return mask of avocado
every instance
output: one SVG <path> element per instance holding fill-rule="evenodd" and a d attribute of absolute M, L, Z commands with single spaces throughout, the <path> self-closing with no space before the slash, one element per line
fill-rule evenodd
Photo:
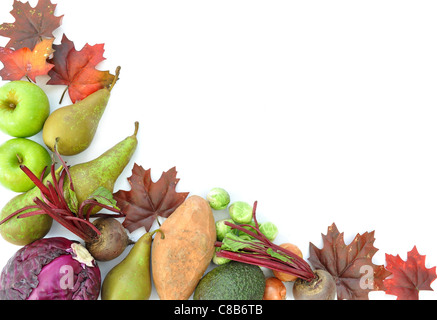
<path fill-rule="evenodd" d="M 193 296 L 193 300 L 262 300 L 265 288 L 265 277 L 260 267 L 239 262 L 231 261 L 231 262 L 217 267 L 208 272 L 200 281 L 196 288 Z"/>

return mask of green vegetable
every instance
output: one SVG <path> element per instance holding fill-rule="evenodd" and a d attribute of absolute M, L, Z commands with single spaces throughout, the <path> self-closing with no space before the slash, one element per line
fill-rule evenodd
<path fill-rule="evenodd" d="M 263 222 L 265 223 L 261 223 L 259 229 L 266 237 L 268 239 L 272 241 L 275 239 L 278 234 L 278 229 L 275 224 L 274 224 L 271 222 Z"/>
<path fill-rule="evenodd" d="M 202 278 L 197 286 L 193 296 L 193 300 L 262 300 L 265 288 L 265 277 L 260 267 L 253 265 L 232 261 L 231 262 L 217 267 L 213 269 Z"/>
<path fill-rule="evenodd" d="M 227 233 L 230 232 L 232 228 L 224 223 L 227 222 L 233 223 L 235 222 L 231 219 L 222 219 L 224 220 L 219 220 L 215 222 L 217 240 L 222 241 Z"/>
<path fill-rule="evenodd" d="M 221 250 L 220 247 L 216 247 L 215 250 L 212 261 L 213 261 L 214 264 L 218 265 L 222 265 L 230 262 L 232 260 L 225 258 L 219 257 L 218 258 L 216 253 Z"/>
<path fill-rule="evenodd" d="M 233 220 L 237 223 L 243 224 L 247 224 L 251 222 L 253 217 L 253 215 L 252 210 L 253 210 L 252 206 L 245 202 L 241 201 L 235 201 L 229 208 L 229 213 L 232 219 Z"/>
<path fill-rule="evenodd" d="M 226 209 L 228 205 L 230 202 L 230 196 L 228 192 L 222 188 L 212 188 L 207 195 L 207 200 L 212 208 L 216 210 L 221 210 Z"/>
<path fill-rule="evenodd" d="M 255 201 L 253 208 L 253 217 L 255 224 L 253 231 L 246 229 L 244 225 L 238 225 L 225 222 L 225 224 L 232 227 L 233 231 L 226 234 L 224 240 L 220 243 L 216 243 L 216 247 L 220 245 L 222 250 L 216 253 L 218 257 L 227 258 L 236 261 L 244 263 L 268 268 L 275 271 L 287 273 L 295 276 L 307 281 L 312 281 L 316 276 L 307 262 L 295 253 L 273 243 L 259 230 L 259 225 L 256 218 L 256 212 L 257 202 Z M 245 240 L 243 237 L 235 235 L 234 230 L 239 230 L 239 235 L 246 234 L 254 238 L 252 240 Z"/>

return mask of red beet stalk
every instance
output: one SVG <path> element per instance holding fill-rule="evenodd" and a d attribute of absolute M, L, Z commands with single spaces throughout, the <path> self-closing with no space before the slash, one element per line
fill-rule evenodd
<path fill-rule="evenodd" d="M 257 202 L 255 201 L 253 208 L 253 214 L 255 226 L 247 225 L 246 224 L 238 225 L 228 222 L 224 223 L 237 231 L 243 232 L 255 239 L 249 240 L 243 239 L 231 233 L 227 234 L 222 242 L 216 242 L 215 247 L 221 247 L 221 250 L 217 252 L 217 256 L 244 263 L 256 265 L 296 276 L 306 281 L 310 281 L 316 277 L 308 263 L 299 256 L 290 251 L 279 246 L 273 243 L 260 232 L 258 223 L 256 219 L 256 210 Z M 252 231 L 246 228 L 254 229 Z"/>
<path fill-rule="evenodd" d="M 34 201 L 35 205 L 27 206 L 20 209 L 0 221 L 0 225 L 17 215 L 23 213 L 16 218 L 23 218 L 43 214 L 47 214 L 70 231 L 82 239 L 87 242 L 91 241 L 93 238 L 101 235 L 100 231 L 89 220 L 91 211 L 96 205 L 119 214 L 96 214 L 95 217 L 105 216 L 120 217 L 124 217 L 124 214 L 118 209 L 101 203 L 93 199 L 86 199 L 79 207 L 76 214 L 67 202 L 64 193 L 64 185 L 65 177 L 68 176 L 70 183 L 70 190 L 74 194 L 74 188 L 70 173 L 69 168 L 57 151 L 55 145 L 55 152 L 62 164 L 62 170 L 58 179 L 56 174 L 54 160 L 52 164 L 50 172 L 53 183 L 49 181 L 45 186 L 43 181 L 44 173 L 39 178 L 25 166 L 21 165 L 20 167 L 23 171 L 34 183 L 41 192 L 41 199 L 35 197 Z M 29 212 L 21 213 L 27 210 L 33 210 Z"/>

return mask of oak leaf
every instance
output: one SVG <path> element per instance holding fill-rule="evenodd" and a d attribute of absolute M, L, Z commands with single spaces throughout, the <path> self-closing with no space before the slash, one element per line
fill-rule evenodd
<path fill-rule="evenodd" d="M 385 292 L 388 294 L 396 295 L 398 300 L 419 300 L 419 290 L 433 290 L 430 285 L 437 278 L 436 271 L 436 267 L 430 268 L 426 268 L 425 261 L 426 256 L 419 254 L 415 245 L 411 251 L 407 253 L 407 260 L 403 261 L 399 255 L 395 256 L 386 253 L 386 258 L 387 268 L 394 276 L 383 281 L 386 288 Z"/>
<path fill-rule="evenodd" d="M 46 38 L 54 38 L 53 31 L 61 25 L 63 15 L 58 17 L 54 15 L 56 4 L 52 4 L 50 0 L 39 0 L 35 8 L 32 8 L 28 2 L 25 3 L 15 0 L 13 4 L 13 10 L 10 12 L 15 19 L 15 23 L 3 23 L 0 27 L 0 36 L 9 37 L 10 40 L 5 47 L 17 49 L 25 48 L 34 49 L 37 43 Z"/>
<path fill-rule="evenodd" d="M 54 66 L 46 61 L 53 52 L 52 45 L 54 39 L 45 39 L 37 44 L 33 50 L 26 47 L 18 50 L 14 50 L 10 48 L 6 48 L 0 47 L 0 60 L 4 65 L 3 69 L 0 70 L 0 75 L 3 80 L 20 80 L 24 77 L 27 77 L 36 83 L 36 76 L 47 75 L 50 69 Z"/>
<path fill-rule="evenodd" d="M 371 291 L 384 290 L 383 280 L 391 274 L 381 265 L 376 265 L 372 263 L 372 258 L 378 249 L 373 246 L 375 240 L 373 231 L 369 233 L 357 234 L 350 244 L 346 245 L 344 241 L 344 233 L 340 233 L 334 223 L 328 229 L 327 235 L 322 235 L 324 247 L 321 249 L 317 248 L 314 244 L 310 243 L 310 255 L 309 260 L 315 269 L 322 269 L 328 271 L 333 277 L 337 286 L 337 298 L 340 300 L 368 300 L 368 293 Z"/>
<path fill-rule="evenodd" d="M 104 49 L 104 44 L 97 44 L 92 46 L 87 44 L 79 51 L 76 50 L 73 42 L 68 39 L 64 33 L 61 44 L 53 46 L 55 50 L 53 57 L 48 61 L 55 66 L 49 73 L 50 79 L 46 84 L 53 85 L 66 85 L 71 101 L 74 103 L 85 98 L 92 93 L 105 87 L 109 87 L 114 80 L 114 76 L 107 71 L 96 70 L 96 66 L 106 58 L 103 57 Z"/>
<path fill-rule="evenodd" d="M 132 170 L 132 174 L 128 179 L 131 186 L 131 191 L 118 190 L 114 195 L 115 200 L 122 213 L 127 215 L 122 225 L 131 232 L 141 227 L 145 227 L 146 231 L 149 231 L 153 223 L 159 216 L 167 218 L 175 211 L 177 207 L 183 203 L 189 193 L 187 192 L 180 193 L 176 192 L 176 186 L 180 179 L 176 178 L 177 172 L 175 167 L 163 173 L 157 182 L 153 182 L 151 178 L 151 169 L 146 170 L 135 163 Z"/>

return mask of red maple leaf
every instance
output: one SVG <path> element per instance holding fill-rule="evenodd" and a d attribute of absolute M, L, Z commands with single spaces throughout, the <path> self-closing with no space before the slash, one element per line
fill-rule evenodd
<path fill-rule="evenodd" d="M 369 233 L 357 234 L 350 244 L 346 245 L 344 241 L 344 233 L 340 233 L 334 223 L 328 229 L 327 235 L 322 235 L 324 247 L 319 250 L 314 244 L 310 243 L 310 255 L 309 260 L 315 269 L 322 269 L 328 271 L 333 277 L 337 285 L 337 298 L 340 300 L 346 299 L 353 300 L 367 300 L 369 291 L 383 290 L 383 280 L 390 274 L 383 266 L 373 264 L 372 259 L 378 249 L 373 246 L 375 240 L 374 231 Z"/>
<path fill-rule="evenodd" d="M 126 216 L 123 225 L 131 232 L 139 228 L 144 226 L 148 233 L 153 223 L 159 216 L 167 218 L 173 213 L 178 206 L 182 204 L 188 195 L 188 192 L 180 193 L 176 192 L 175 188 L 179 180 L 176 176 L 177 172 L 175 167 L 163 173 L 157 182 L 153 182 L 151 178 L 151 169 L 146 170 L 135 163 L 132 171 L 132 175 L 128 179 L 132 189 L 129 191 L 120 190 L 114 194 L 114 198 L 117 202 L 117 205 Z"/>
<path fill-rule="evenodd" d="M 48 60 L 55 66 L 49 73 L 50 79 L 46 84 L 53 85 L 67 85 L 68 92 L 71 100 L 74 104 L 77 100 L 82 100 L 89 95 L 94 92 L 105 87 L 109 87 L 112 83 L 114 79 L 114 75 L 110 74 L 109 71 L 101 71 L 94 69 L 98 64 L 106 58 L 103 57 L 104 49 L 104 44 L 97 44 L 93 46 L 86 44 L 79 52 L 75 48 L 73 42 L 68 39 L 64 34 L 60 45 L 54 45 L 55 52 L 52 59 Z"/>
<path fill-rule="evenodd" d="M 399 255 L 395 256 L 388 254 L 386 254 L 387 269 L 393 274 L 393 277 L 383 281 L 386 288 L 385 292 L 388 294 L 396 295 L 398 300 L 419 300 L 419 290 L 433 290 L 430 285 L 437 278 L 436 271 L 436 267 L 427 269 L 425 265 L 425 255 L 420 255 L 417 250 L 416 245 L 411 251 L 407 253 L 407 260 L 403 261 Z"/>
<path fill-rule="evenodd" d="M 3 80 L 20 80 L 24 77 L 27 77 L 36 83 L 36 76 L 42 75 L 46 75 L 53 66 L 52 64 L 47 63 L 47 59 L 53 51 L 52 47 L 53 39 L 45 39 L 37 44 L 33 50 L 26 47 L 15 51 L 14 49 L 0 47 L 0 60 L 4 64 L 4 68 L 0 70 L 0 75 Z"/>
<path fill-rule="evenodd" d="M 0 36 L 9 37 L 10 40 L 5 47 L 13 48 L 16 50 L 26 47 L 32 50 L 38 42 L 45 38 L 53 38 L 53 31 L 60 26 L 63 16 L 55 17 L 54 12 L 57 4 L 52 4 L 50 0 L 39 0 L 35 8 L 32 8 L 28 2 L 25 3 L 15 0 L 13 4 L 13 9 L 11 13 L 15 19 L 15 23 L 3 23 L 0 27 Z"/>

